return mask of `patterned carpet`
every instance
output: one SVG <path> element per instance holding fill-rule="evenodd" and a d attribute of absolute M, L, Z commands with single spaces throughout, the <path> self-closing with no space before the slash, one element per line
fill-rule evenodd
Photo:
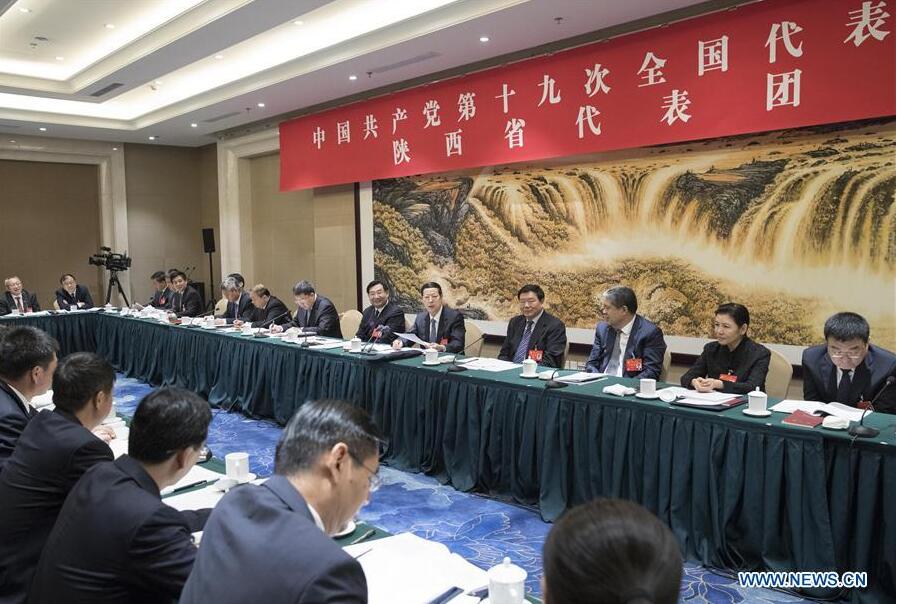
<path fill-rule="evenodd" d="M 457 553 L 479 567 L 486 569 L 499 563 L 505 555 L 528 572 L 527 590 L 539 598 L 540 590 L 542 545 L 551 525 L 542 521 L 538 514 L 530 510 L 456 490 L 422 474 L 412 474 L 382 466 L 380 473 L 384 483 L 359 514 L 360 519 L 394 533 L 409 531 L 422 537 L 443 543 L 453 552 Z M 218 458 L 235 451 L 248 451 L 252 471 L 263 477 L 273 473 L 275 444 L 282 430 L 273 423 L 249 419 L 239 414 L 214 409 L 207 443 Z M 684 573 L 680 602 L 723 604 L 791 604 L 811 601 L 769 590 L 740 588 L 735 580 L 694 564 L 686 563 Z M 142 382 L 119 375 L 114 392 L 117 410 L 125 415 L 131 416 L 139 401 L 152 388 Z"/>

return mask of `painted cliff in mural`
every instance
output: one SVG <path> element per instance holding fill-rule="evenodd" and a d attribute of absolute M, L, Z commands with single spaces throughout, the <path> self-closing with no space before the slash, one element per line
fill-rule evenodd
<path fill-rule="evenodd" d="M 752 332 L 760 341 L 799 345 L 819 342 L 824 318 L 840 309 L 861 312 L 871 321 L 874 341 L 893 350 L 895 326 L 895 186 L 894 119 L 807 128 L 618 152 L 552 164 L 493 167 L 476 172 L 374 181 L 375 274 L 389 283 L 407 312 L 420 309 L 417 286 L 430 278 L 443 283 L 447 301 L 475 319 L 506 320 L 518 312 L 515 295 L 519 285 L 533 281 L 545 287 L 551 310 L 572 327 L 590 328 L 595 324 L 597 296 L 610 285 L 620 283 L 633 287 L 639 296 L 641 312 L 659 324 L 668 335 L 706 337 L 715 305 L 728 300 L 743 302 L 752 310 Z"/>

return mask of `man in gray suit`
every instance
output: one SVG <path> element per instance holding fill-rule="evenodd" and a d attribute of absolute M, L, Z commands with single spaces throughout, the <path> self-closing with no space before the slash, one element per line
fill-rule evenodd
<path fill-rule="evenodd" d="M 274 602 L 363 604 L 367 603 L 367 584 L 360 564 L 340 548 L 329 536 L 344 527 L 379 485 L 378 468 L 379 433 L 364 410 L 339 401 L 306 402 L 287 425 L 276 448 L 275 475 L 260 486 L 247 486 L 232 490 L 218 505 L 206 525 L 193 570 L 182 593 L 180 604 L 212 602 L 219 604 L 251 602 Z"/>

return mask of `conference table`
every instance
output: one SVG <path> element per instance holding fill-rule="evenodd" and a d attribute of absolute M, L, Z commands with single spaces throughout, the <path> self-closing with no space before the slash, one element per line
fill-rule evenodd
<path fill-rule="evenodd" d="M 126 374 L 154 385 L 179 385 L 203 395 L 213 405 L 285 423 L 305 400 L 341 398 L 367 410 L 388 439 L 383 462 L 399 469 L 426 472 L 460 490 L 480 492 L 537 508 L 545 520 L 556 520 L 567 508 L 600 496 L 625 498 L 641 503 L 671 527 L 687 557 L 706 565 L 733 570 L 816 571 L 866 571 L 870 589 L 851 591 L 852 601 L 894 601 L 895 582 L 895 416 L 872 413 L 865 422 L 882 430 L 874 439 L 856 439 L 843 432 L 783 425 L 784 413 L 758 419 L 744 415 L 741 407 L 719 412 L 673 406 L 660 401 L 607 395 L 602 388 L 615 383 L 637 386 L 634 379 L 616 378 L 560 389 L 546 389 L 543 381 L 522 379 L 517 371 L 448 373 L 445 366 L 423 367 L 420 357 L 386 362 L 337 349 L 306 348 L 274 338 L 259 339 L 228 331 L 168 325 L 157 321 L 94 312 L 0 319 L 0 325 L 23 322 L 44 329 L 59 340 L 62 354 L 83 350 L 98 352 Z"/>

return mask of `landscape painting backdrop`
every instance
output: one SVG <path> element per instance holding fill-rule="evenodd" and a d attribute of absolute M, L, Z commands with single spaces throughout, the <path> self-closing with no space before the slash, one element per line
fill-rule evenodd
<path fill-rule="evenodd" d="M 442 283 L 448 304 L 463 309 L 469 318 L 507 320 L 518 312 L 515 293 L 523 283 L 539 283 L 546 291 L 550 310 L 572 327 L 594 327 L 598 295 L 610 285 L 626 284 L 638 292 L 640 311 L 670 335 L 707 337 L 714 308 L 723 301 L 739 301 L 752 311 L 752 335 L 763 342 L 804 345 L 820 342 L 825 318 L 838 310 L 853 310 L 869 318 L 876 344 L 895 349 L 895 121 L 889 118 L 615 152 L 556 163 L 489 167 L 480 171 L 383 180 L 373 182 L 375 275 L 388 283 L 407 313 L 420 310 L 418 286 L 429 279 Z"/>

